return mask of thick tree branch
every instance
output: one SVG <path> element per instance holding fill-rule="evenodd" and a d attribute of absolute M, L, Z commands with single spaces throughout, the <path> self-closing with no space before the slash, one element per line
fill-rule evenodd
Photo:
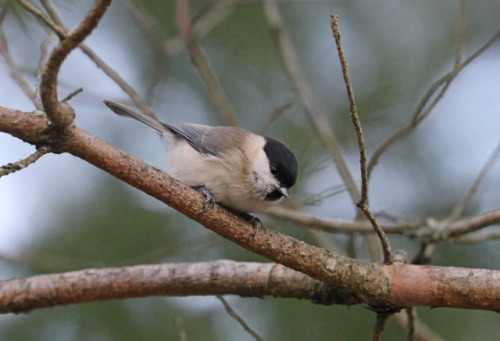
<path fill-rule="evenodd" d="M 58 274 L 40 275 L 27 278 L 0 281 L 0 313 L 19 312 L 27 312 L 31 310 L 59 305 L 137 297 L 158 296 L 235 295 L 253 297 L 269 296 L 287 298 L 308 299 L 320 304 L 340 304 L 344 305 L 365 304 L 367 298 L 359 294 L 359 288 L 344 289 L 315 280 L 301 273 L 278 264 L 249 263 L 222 260 L 213 262 L 145 265 L 117 268 L 89 269 Z M 446 307 L 500 311 L 500 271 L 446 267 L 405 265 L 376 265 L 390 278 L 391 288 L 386 287 L 388 294 L 384 307 L 372 306 L 376 309 L 391 307 L 416 306 Z M 368 285 L 371 278 L 365 278 Z"/>
<path fill-rule="evenodd" d="M 381 265 L 387 275 L 391 280 L 391 290 L 390 299 L 393 306 L 407 307 L 414 306 L 447 307 L 488 310 L 500 312 L 500 271 L 492 270 L 449 267 L 427 266 L 406 264 L 393 266 Z"/>
<path fill-rule="evenodd" d="M 117 268 L 92 269 L 56 274 L 34 276 L 29 278 L 0 281 L 0 313 L 17 312 L 26 312 L 34 309 L 68 304 L 126 298 L 152 296 L 221 295 L 233 294 L 242 296 L 259 297 L 267 296 L 311 299 L 319 302 L 324 298 L 329 297 L 329 303 L 347 303 L 342 297 L 342 293 L 333 295 L 332 288 L 301 273 L 277 264 L 245 263 L 230 261 L 213 261 L 215 262 L 147 265 Z M 352 304 L 359 303 L 348 297 Z"/>

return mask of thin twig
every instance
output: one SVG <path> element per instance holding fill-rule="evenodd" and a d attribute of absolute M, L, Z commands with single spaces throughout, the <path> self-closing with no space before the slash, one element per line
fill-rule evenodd
<path fill-rule="evenodd" d="M 416 309 L 413 309 L 414 329 L 414 337 L 413 335 L 414 340 L 431 341 L 443 341 L 445 340 L 441 337 L 426 324 L 418 317 Z M 402 311 L 393 315 L 393 319 L 404 329 L 408 328 L 409 322 L 409 317 L 406 311 Z"/>
<path fill-rule="evenodd" d="M 121 75 L 110 66 L 101 58 L 86 44 L 82 43 L 80 46 L 81 51 L 89 57 L 95 64 L 99 68 L 119 86 L 131 99 L 138 108 L 144 113 L 152 117 L 155 117 L 155 115 L 147 103 L 135 89 L 122 78 Z"/>
<path fill-rule="evenodd" d="M 167 39 L 161 34 L 162 30 L 155 19 L 142 4 L 128 0 L 122 0 L 122 1 L 138 24 L 145 32 L 145 36 L 149 38 L 155 50 L 154 56 L 156 61 L 156 72 L 150 79 L 145 95 L 146 100 L 149 104 L 154 96 L 155 89 L 160 83 L 168 69 L 171 57 L 175 56 L 186 48 L 184 41 L 181 36 L 176 35 Z M 196 37 L 200 40 L 206 36 L 222 23 L 234 10 L 233 6 L 229 6 L 222 8 L 217 2 L 209 6 L 209 10 L 202 11 L 192 19 L 193 30 Z"/>
<path fill-rule="evenodd" d="M 358 202 L 358 206 L 363 206 L 367 204 L 368 198 L 368 187 L 366 165 L 366 149 L 361 124 L 352 88 L 346 60 L 344 54 L 338 24 L 338 16 L 334 15 L 331 15 L 331 25 L 338 52 L 340 62 L 350 105 L 350 113 L 352 121 L 354 125 L 358 142 L 358 146 L 360 154 L 360 161 L 361 179 L 362 181 L 360 198 Z"/>
<path fill-rule="evenodd" d="M 480 242 L 495 240 L 500 239 L 500 231 L 497 229 L 493 230 L 495 231 L 481 232 L 471 233 L 462 235 L 456 238 L 452 238 L 451 237 L 450 242 L 454 243 L 467 244 L 473 244 L 482 243 Z"/>
<path fill-rule="evenodd" d="M 12 79 L 16 82 L 19 87 L 29 99 L 30 101 L 35 102 L 35 94 L 31 86 L 24 78 L 19 70 L 16 66 L 9 51 L 7 42 L 3 33 L 3 31 L 0 26 L 0 54 L 4 59 Z"/>
<path fill-rule="evenodd" d="M 296 210 L 287 209 L 282 207 L 274 207 L 266 211 L 266 215 L 282 220 L 286 220 L 305 227 L 315 230 L 330 233 L 339 233 L 350 234 L 354 233 L 367 234 L 373 233 L 373 227 L 369 221 L 365 220 L 350 222 L 352 221 L 337 221 L 318 218 L 301 212 Z M 414 231 L 421 224 L 414 222 L 400 222 L 396 225 L 384 225 L 383 228 L 387 233 L 403 235 Z"/>
<path fill-rule="evenodd" d="M 231 307 L 227 302 L 221 295 L 217 295 L 216 298 L 220 300 L 224 307 L 227 313 L 234 319 L 243 327 L 245 331 L 249 333 L 255 340 L 259 341 L 263 341 L 262 337 L 261 337 L 249 326 L 248 325 L 240 315 L 233 309 Z"/>
<path fill-rule="evenodd" d="M 267 215 L 277 218 L 281 220 L 286 220 L 302 226 L 321 231 L 331 233 L 339 233 L 350 234 L 355 233 L 368 234 L 373 231 L 373 227 L 366 221 L 357 221 L 353 222 L 326 220 L 305 214 L 301 212 L 280 207 L 275 207 L 266 211 Z M 500 224 L 500 209 L 480 213 L 474 216 L 467 217 L 451 222 L 447 221 L 443 221 L 446 231 L 450 236 L 459 240 L 462 235 L 470 236 L 470 232 L 476 231 L 493 225 Z M 419 220 L 413 221 L 399 221 L 391 225 L 386 225 L 382 226 L 383 230 L 387 233 L 402 235 L 406 235 L 412 238 L 418 238 L 422 229 L 429 229 L 429 224 Z"/>
<path fill-rule="evenodd" d="M 500 209 L 495 209 L 495 210 L 484 212 L 475 216 L 469 217 L 452 222 L 447 223 L 447 231 L 451 237 L 455 237 L 475 231 L 482 229 L 482 228 L 496 224 L 500 224 Z"/>
<path fill-rule="evenodd" d="M 186 341 L 188 340 L 187 335 L 186 327 L 185 323 L 183 319 L 179 317 L 177 317 L 175 318 L 175 322 L 179 335 L 179 340 L 182 341 Z"/>
<path fill-rule="evenodd" d="M 418 104 L 412 116 L 412 120 L 405 126 L 397 130 L 388 138 L 384 141 L 376 148 L 368 162 L 367 170 L 369 178 L 381 155 L 391 146 L 397 141 L 403 138 L 413 131 L 424 119 L 428 117 L 437 103 L 444 95 L 450 84 L 459 73 L 468 65 L 500 38 L 500 29 L 482 46 L 458 66 L 454 66 L 453 70 L 449 72 L 436 81 L 431 85 Z M 438 95 L 433 101 L 431 105 L 424 111 L 428 102 L 438 90 L 440 90 Z"/>
<path fill-rule="evenodd" d="M 414 340 L 415 332 L 415 307 L 409 307 L 405 309 L 407 314 L 408 320 L 408 336 L 407 340 L 409 341 L 413 341 Z"/>
<path fill-rule="evenodd" d="M 459 68 L 462 61 L 463 49 L 464 44 L 467 25 L 466 18 L 467 11 L 466 0 L 460 0 L 459 11 L 459 22 L 457 32 L 456 42 L 455 59 L 455 68 Z"/>
<path fill-rule="evenodd" d="M 270 26 L 280 49 L 282 59 L 286 73 L 305 111 L 310 118 L 315 129 L 321 141 L 331 156 L 336 166 L 338 172 L 347 189 L 354 206 L 359 197 L 359 192 L 351 173 L 347 166 L 338 140 L 327 118 L 328 113 L 323 104 L 315 95 L 310 84 L 301 67 L 296 49 L 294 48 L 291 33 L 287 29 L 277 3 L 272 0 L 266 0 L 264 3 L 264 11 Z"/>
<path fill-rule="evenodd" d="M 499 158 L 500 154 L 500 141 L 492 153 L 487 161 L 482 168 L 478 175 L 469 189 L 462 199 L 458 203 L 454 208 L 448 218 L 451 220 L 455 220 L 460 217 L 463 213 L 468 204 L 476 192 L 479 186 L 489 171 Z"/>
<path fill-rule="evenodd" d="M 436 243 L 434 242 L 427 242 L 421 244 L 419 252 L 416 254 L 411 263 L 415 265 L 426 265 L 430 263 L 430 260 L 432 255 L 436 248 Z"/>
<path fill-rule="evenodd" d="M 61 28 L 63 32 L 66 32 L 66 30 L 63 23 L 61 18 L 54 7 L 52 5 L 49 0 L 40 0 L 47 13 L 51 19 L 55 24 L 59 26 L 60 30 Z"/>
<path fill-rule="evenodd" d="M 192 24 L 190 16 L 189 4 L 189 0 L 177 0 L 177 11 L 176 16 L 179 29 L 190 54 L 191 59 L 206 87 L 209 97 L 226 125 L 234 126 L 238 126 L 239 123 L 232 106 L 222 86 L 216 76 L 212 68 L 199 43 Z"/>
<path fill-rule="evenodd" d="M 156 73 L 151 77 L 144 96 L 149 104 L 152 100 L 156 88 L 163 78 L 169 67 L 171 57 L 175 56 L 185 49 L 186 45 L 181 36 L 177 35 L 166 39 L 161 33 L 163 31 L 162 26 L 158 24 L 154 17 L 148 13 L 145 7 L 140 2 L 127 0 L 122 0 L 122 2 L 139 25 L 145 32 L 145 36 L 149 39 L 155 50 L 154 57 L 156 61 Z M 222 23 L 234 10 L 233 6 L 227 6 L 221 7 L 219 2 L 208 6 L 210 8 L 203 11 L 192 19 L 193 31 L 198 40 L 202 39 L 206 36 Z"/>
<path fill-rule="evenodd" d="M 381 335 L 384 329 L 386 321 L 391 315 L 392 314 L 384 313 L 377 313 L 376 318 L 376 323 L 373 329 L 371 341 L 378 341 L 381 339 Z"/>
<path fill-rule="evenodd" d="M 183 51 L 187 47 L 182 37 L 178 35 L 165 39 L 159 34 L 162 30 L 153 16 L 148 13 L 146 9 L 141 3 L 128 0 L 121 0 L 128 9 L 133 17 L 145 32 L 147 37 L 151 40 L 157 51 L 164 57 L 172 57 Z M 204 38 L 222 23 L 233 11 L 235 6 L 239 0 L 235 2 L 231 1 L 221 2 L 211 5 L 209 10 L 206 10 L 192 18 L 192 23 L 194 35 L 200 40 Z"/>
<path fill-rule="evenodd" d="M 41 157 L 51 151 L 48 147 L 43 146 L 38 148 L 35 152 L 26 158 L 17 162 L 7 164 L 0 167 L 0 177 L 10 174 L 23 169 L 27 167 L 37 161 Z"/>
<path fill-rule="evenodd" d="M 0 26 L 2 23 L 6 16 L 9 11 L 10 7 L 10 3 L 9 2 L 5 2 L 3 7 L 1 8 L 0 13 Z"/>
<path fill-rule="evenodd" d="M 66 102 L 68 101 L 75 96 L 82 92 L 83 92 L 83 88 L 80 87 L 69 94 L 60 101 L 62 102 Z"/>
<path fill-rule="evenodd" d="M 41 10 L 36 7 L 36 6 L 25 0 L 17 0 L 22 6 L 55 32 L 60 39 L 65 39 L 66 37 L 66 32 L 63 30 L 55 23 L 44 15 Z"/>
<path fill-rule="evenodd" d="M 388 239 L 386 234 L 378 224 L 375 218 L 369 209 L 367 205 L 358 206 L 369 220 L 378 236 L 382 246 L 384 257 L 384 263 L 389 265 L 393 263 L 393 259 L 392 250 Z"/>
<path fill-rule="evenodd" d="M 256 133 L 261 134 L 276 120 L 287 110 L 292 107 L 294 103 L 294 102 L 293 98 L 275 108 L 269 115 L 267 115 L 265 119 L 260 123 L 255 131 Z"/>
<path fill-rule="evenodd" d="M 355 102 L 354 95 L 352 88 L 347 65 L 344 55 L 338 24 L 338 16 L 334 15 L 331 15 L 331 27 L 336 44 L 345 84 L 350 105 L 350 110 L 351 118 L 355 127 L 360 155 L 360 167 L 362 184 L 361 187 L 361 195 L 359 200 L 356 204 L 362 211 L 371 223 L 380 240 L 382 246 L 384 257 L 384 263 L 389 264 L 393 264 L 393 257 L 391 247 L 388 239 L 385 233 L 378 224 L 375 218 L 368 208 L 368 178 L 366 164 L 366 149 L 360 120 Z"/>
<path fill-rule="evenodd" d="M 149 83 L 147 84 L 144 96 L 146 102 L 151 103 L 154 97 L 155 90 L 160 83 L 167 71 L 170 64 L 171 56 L 165 46 L 164 42 L 165 38 L 163 34 L 163 30 L 153 16 L 149 14 L 145 6 L 142 2 L 127 0 L 122 0 L 121 2 L 126 8 L 138 25 L 144 32 L 144 36 L 150 41 L 154 51 L 152 53 L 154 60 L 154 72 L 149 78 Z M 185 46 L 179 36 L 177 42 L 179 46 Z"/>

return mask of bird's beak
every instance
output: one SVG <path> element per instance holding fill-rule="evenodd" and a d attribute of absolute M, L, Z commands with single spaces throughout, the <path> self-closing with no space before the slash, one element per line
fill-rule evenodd
<path fill-rule="evenodd" d="M 286 197 L 289 198 L 290 196 L 289 189 L 284 187 L 280 188 L 281 193 Z"/>

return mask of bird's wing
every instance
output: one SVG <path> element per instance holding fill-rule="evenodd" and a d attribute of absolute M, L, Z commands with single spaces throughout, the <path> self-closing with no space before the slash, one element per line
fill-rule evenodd
<path fill-rule="evenodd" d="M 250 133 L 246 130 L 234 127 L 223 127 L 225 126 L 216 127 L 194 124 L 164 124 L 175 134 L 184 139 L 196 150 L 200 153 L 217 156 L 230 153 L 241 148 L 241 147 Z"/>

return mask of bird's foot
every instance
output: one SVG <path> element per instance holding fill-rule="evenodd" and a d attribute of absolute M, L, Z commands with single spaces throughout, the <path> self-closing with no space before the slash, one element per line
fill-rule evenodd
<path fill-rule="evenodd" d="M 209 209 L 214 207 L 215 202 L 213 197 L 209 190 L 204 186 L 192 186 L 191 188 L 195 189 L 195 190 L 204 195 L 206 200 L 204 201 L 203 206 L 203 212 L 205 212 Z"/>
<path fill-rule="evenodd" d="M 263 227 L 261 220 L 257 217 L 247 213 L 239 213 L 240 218 L 241 217 L 248 222 L 252 224 L 253 228 L 256 228 Z"/>

